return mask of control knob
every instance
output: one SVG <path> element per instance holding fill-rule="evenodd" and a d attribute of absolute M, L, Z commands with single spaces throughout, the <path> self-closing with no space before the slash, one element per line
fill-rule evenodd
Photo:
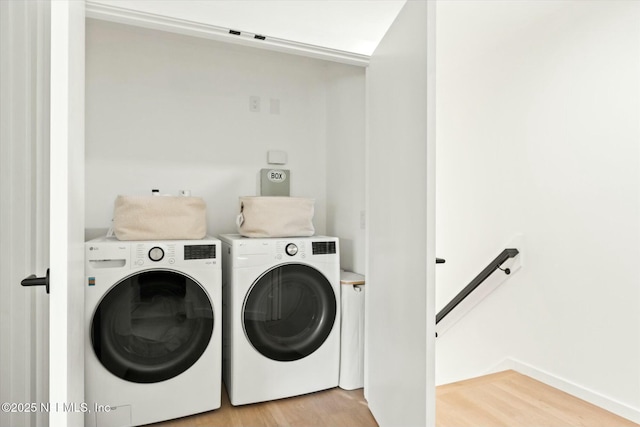
<path fill-rule="evenodd" d="M 159 247 L 153 247 L 149 252 L 148 254 L 150 259 L 155 262 L 162 260 L 165 254 L 163 249 Z"/>
<path fill-rule="evenodd" d="M 288 243 L 285 248 L 285 252 L 290 256 L 295 256 L 298 252 L 298 248 L 295 244 L 291 243 Z"/>

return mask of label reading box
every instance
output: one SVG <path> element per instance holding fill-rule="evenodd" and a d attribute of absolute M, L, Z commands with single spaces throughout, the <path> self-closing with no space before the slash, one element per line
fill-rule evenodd
<path fill-rule="evenodd" d="M 260 174 L 260 196 L 290 196 L 290 171 L 285 169 L 261 169 Z"/>

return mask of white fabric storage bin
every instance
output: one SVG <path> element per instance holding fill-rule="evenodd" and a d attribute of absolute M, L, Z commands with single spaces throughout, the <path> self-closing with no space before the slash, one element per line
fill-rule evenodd
<path fill-rule="evenodd" d="M 346 390 L 353 390 L 364 387 L 364 333 L 365 309 L 364 276 L 353 272 L 341 271 L 341 338 L 340 361 L 339 387 Z"/>
<path fill-rule="evenodd" d="M 153 196 L 118 196 L 115 201 L 114 214 L 114 233 L 119 240 L 198 240 L 204 238 L 207 232 L 206 221 L 206 205 L 202 198 L 194 197 Z"/>
<path fill-rule="evenodd" d="M 292 197 L 272 197 L 249 196 L 240 198 L 240 213 L 237 218 L 238 233 L 246 237 L 261 238 L 276 237 L 306 237 L 313 236 L 315 231 L 313 224 L 314 207 L 315 199 Z"/>

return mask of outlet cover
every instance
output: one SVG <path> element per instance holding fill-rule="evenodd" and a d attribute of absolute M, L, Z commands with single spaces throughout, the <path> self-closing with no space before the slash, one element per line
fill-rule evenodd
<path fill-rule="evenodd" d="M 251 112 L 260 112 L 260 97 L 256 96 L 250 96 L 249 103 L 249 108 Z"/>

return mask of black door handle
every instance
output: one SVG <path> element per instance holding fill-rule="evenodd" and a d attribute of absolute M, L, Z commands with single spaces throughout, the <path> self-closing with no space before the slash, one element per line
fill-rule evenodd
<path fill-rule="evenodd" d="M 46 292 L 49 295 L 50 291 L 49 269 L 47 269 L 45 277 L 38 277 L 34 274 L 22 280 L 21 283 L 22 286 L 45 286 Z"/>
<path fill-rule="evenodd" d="M 443 264 L 447 261 L 444 259 L 440 258 L 436 258 L 436 264 Z"/>

